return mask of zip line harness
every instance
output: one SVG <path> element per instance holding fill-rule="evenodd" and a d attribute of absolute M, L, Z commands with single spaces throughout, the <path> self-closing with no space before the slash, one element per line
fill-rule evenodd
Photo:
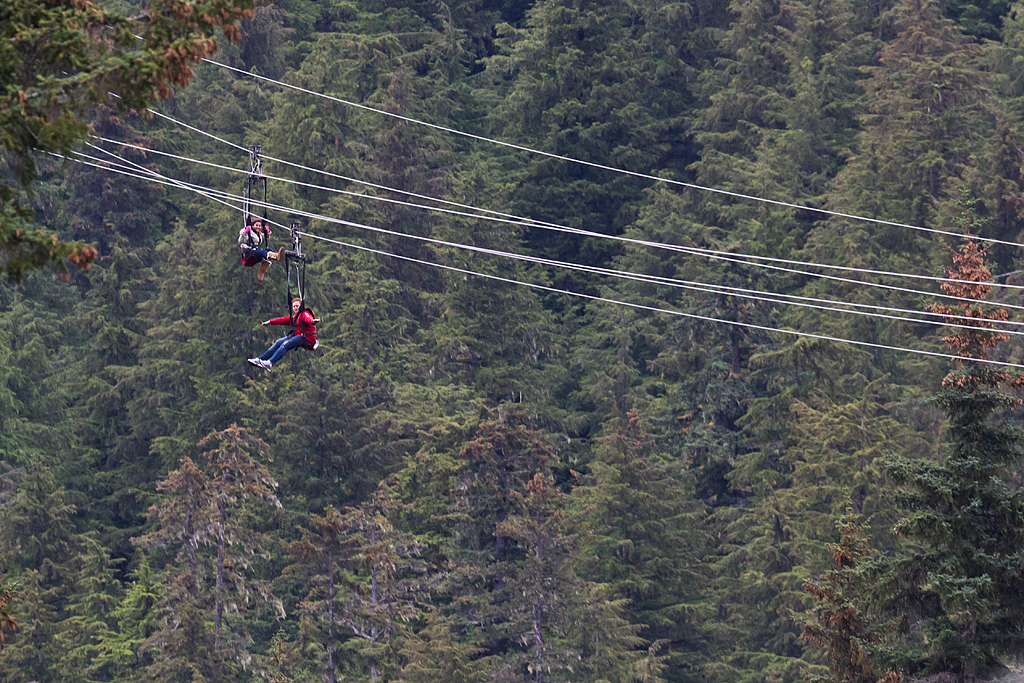
<path fill-rule="evenodd" d="M 283 251 L 282 255 L 287 271 L 287 281 L 286 302 L 287 310 L 291 311 L 291 300 L 297 296 L 302 301 L 299 312 L 292 316 L 292 325 L 296 324 L 299 315 L 307 309 L 305 304 L 306 298 L 306 280 L 305 276 L 306 256 L 302 251 L 301 236 L 299 230 L 301 226 L 300 222 L 293 221 L 289 230 L 292 242 L 292 249 Z"/>
<path fill-rule="evenodd" d="M 307 311 L 315 318 L 313 311 L 307 307 L 306 267 L 307 255 L 302 252 L 301 236 L 299 231 L 302 225 L 294 220 L 289 229 L 292 242 L 292 249 L 281 252 L 287 271 L 287 282 L 286 305 L 291 321 L 291 325 L 298 330 L 300 316 Z M 300 306 L 298 311 L 292 314 L 291 309 L 291 302 L 297 296 L 300 300 Z M 310 350 L 316 350 L 319 346 L 319 340 L 309 343 Z"/>
<path fill-rule="evenodd" d="M 245 189 L 244 202 L 244 220 L 246 226 L 251 225 L 252 217 L 252 197 L 254 188 L 259 189 L 262 185 L 263 223 L 263 244 L 268 246 L 269 232 L 267 221 L 267 179 L 262 172 L 262 161 L 260 157 L 262 150 L 262 145 L 254 145 L 249 149 L 250 169 Z"/>

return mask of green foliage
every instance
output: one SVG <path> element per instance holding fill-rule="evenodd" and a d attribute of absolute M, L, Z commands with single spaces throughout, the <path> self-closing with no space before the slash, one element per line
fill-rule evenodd
<path fill-rule="evenodd" d="M 403 642 L 402 658 L 407 662 L 395 678 L 396 683 L 473 683 L 485 679 L 488 665 L 487 661 L 477 658 L 482 651 L 473 645 L 459 642 L 454 636 L 450 627 L 435 607 L 426 615 L 424 627 L 417 632 L 408 634 Z"/>
<path fill-rule="evenodd" d="M 840 527 L 840 543 L 828 545 L 836 568 L 828 571 L 819 579 L 807 582 L 804 589 L 818 601 L 805 618 L 803 637 L 823 649 L 829 674 L 809 673 L 806 677 L 807 683 L 824 683 L 828 681 L 842 681 L 846 683 L 897 683 L 902 679 L 892 670 L 881 676 L 871 658 L 871 653 L 882 641 L 886 630 L 883 625 L 873 623 L 865 616 L 867 601 L 865 597 L 870 591 L 863 565 L 868 552 L 867 543 L 863 536 L 864 525 L 845 520 Z"/>
<path fill-rule="evenodd" d="M 1022 568 L 1019 552 L 1021 524 L 1024 520 L 1024 500 L 1009 478 L 1021 459 L 1021 434 L 1010 413 L 1022 403 L 1015 393 L 1021 379 L 979 364 L 963 364 L 946 376 L 935 401 L 947 412 L 950 450 L 943 462 L 895 455 L 887 459 L 887 475 L 900 487 L 896 502 L 905 513 L 893 529 L 912 543 L 907 553 L 885 559 L 877 569 L 882 580 L 881 614 L 895 621 L 904 635 L 912 629 L 922 635 L 906 637 L 914 647 L 899 665 L 911 672 L 946 673 L 956 676 L 973 676 L 999 666 L 999 655 L 1020 650 L 1022 616 L 1016 602 L 1006 596 L 1017 592 Z M 990 273 L 984 263 L 984 250 L 969 239 L 955 254 L 950 276 L 959 282 L 944 283 L 945 290 L 965 298 L 956 311 L 975 313 L 971 329 L 960 330 L 945 339 L 950 348 L 967 357 L 984 357 L 1004 338 L 990 331 L 991 324 L 1006 317 L 1002 309 L 980 311 L 975 299 L 983 299 L 988 292 Z M 950 315 L 948 307 L 935 308 Z"/>
<path fill-rule="evenodd" d="M 800 633 L 809 614 L 841 661 L 864 651 L 881 667 L 921 676 L 967 675 L 1019 652 L 1015 586 L 1019 480 L 1011 412 L 992 376 L 963 371 L 935 407 L 922 398 L 948 369 L 941 360 L 768 332 L 773 327 L 935 351 L 941 346 L 933 327 L 744 298 L 722 286 L 848 304 L 923 309 L 929 296 L 867 287 L 868 278 L 903 287 L 903 278 L 848 272 L 815 279 L 780 261 L 752 263 L 745 255 L 933 276 L 941 243 L 902 227 L 821 215 L 817 207 L 1004 239 L 992 256 L 1014 284 L 1023 179 L 1021 4 L 827 0 L 420 2 L 282 0 L 256 8 L 218 59 L 242 71 L 188 65 L 248 10 L 216 0 L 151 5 L 134 21 L 135 2 L 12 2 L 0 10 L 0 56 L 5 140 L 40 138 L 0 159 L 8 239 L 3 267 L 21 283 L 0 283 L 0 570 L 8 587 L 0 680 L 165 681 L 525 681 L 795 683 L 805 671 L 870 680 L 866 670 L 825 672 L 825 659 Z M 124 159 L 209 189 L 240 192 L 246 152 L 142 113 L 173 72 L 190 81 L 159 108 L 220 139 L 309 167 L 303 170 L 264 158 L 272 202 L 350 222 L 304 221 L 304 231 L 353 246 L 303 239 L 322 346 L 267 373 L 246 364 L 272 337 L 257 321 L 281 314 L 285 275 L 275 263 L 262 283 L 237 263 L 238 212 L 189 192 L 38 155 L 43 148 L 67 153 L 85 130 L 181 158 L 123 147 Z M 626 176 L 506 148 L 316 97 L 314 92 L 515 144 L 782 202 L 771 204 Z M 414 236 L 689 281 L 700 290 L 580 273 L 410 238 Z M 65 283 L 29 270 L 93 241 L 103 254 Z M 570 299 L 463 271 L 586 292 L 700 318 Z M 511 214 L 678 247 L 605 242 L 512 222 Z M 431 198 L 503 212 L 502 221 L 413 207 Z M 848 510 L 864 513 L 865 553 L 834 524 Z M 996 359 L 1020 360 L 1020 343 L 985 332 Z M 949 457 L 941 458 L 943 409 L 951 416 Z M 247 76 L 250 71 L 309 89 L 306 94 Z M 35 31 L 23 17 L 60 20 L 50 33 Z M 829 544 L 854 563 L 830 572 Z M 287 209 L 268 209 L 274 223 L 291 223 Z M 803 590 L 818 575 L 821 601 Z M 188 22 L 221 6 L 220 19 Z M 137 98 L 110 103 L 106 89 Z"/>
<path fill-rule="evenodd" d="M 709 544 L 703 507 L 694 497 L 692 482 L 679 475 L 652 451 L 653 441 L 637 411 L 632 409 L 624 419 L 611 421 L 608 435 L 600 438 L 588 476 L 582 476 L 571 496 L 580 517 L 580 576 L 605 586 L 614 598 L 625 600 L 630 621 L 644 627 L 644 637 L 666 643 L 659 654 L 670 672 L 694 669 L 703 654 L 698 649 L 682 645 L 695 640 L 707 613 L 700 596 L 709 586 L 708 576 L 699 563 Z"/>
<path fill-rule="evenodd" d="M 87 136 L 87 115 L 91 105 L 108 102 L 111 93 L 116 94 L 119 111 L 145 110 L 152 98 L 171 96 L 173 86 L 186 86 L 192 74 L 188 63 L 198 61 L 216 50 L 215 31 L 222 27 L 229 38 L 238 37 L 237 20 L 252 13 L 252 1 L 236 3 L 225 0 L 206 0 L 185 5 L 165 0 L 149 3 L 145 12 L 132 18 L 91 2 L 49 3 L 32 0 L 7 1 L 0 12 L 0 145 L 14 156 L 19 185 L 27 190 L 37 177 L 36 153 L 70 153 L 73 144 Z M 56 264 L 63 270 L 65 257 L 86 268 L 96 255 L 96 249 L 86 244 L 61 242 L 52 232 L 27 229 L 32 217 L 23 206 L 16 187 L 5 182 L 0 188 L 0 251 L 4 256 L 3 272 L 16 281 L 28 270 Z"/>
<path fill-rule="evenodd" d="M 128 582 L 121 600 L 109 613 L 113 627 L 98 639 L 97 649 L 89 671 L 102 680 L 129 681 L 135 677 L 140 659 L 138 652 L 141 645 L 156 632 L 158 620 L 157 606 L 163 601 L 163 592 L 144 552 L 138 551 L 136 555 L 137 564 L 128 574 Z"/>
<path fill-rule="evenodd" d="M 522 549 L 524 556 L 501 580 L 507 585 L 507 598 L 498 609 L 503 617 L 496 630 L 508 643 L 508 649 L 499 656 L 494 680 L 519 680 L 528 676 L 541 683 L 545 681 L 574 680 L 578 674 L 590 680 L 631 682 L 634 666 L 642 660 L 637 651 L 642 641 L 636 634 L 641 629 L 623 619 L 624 602 L 610 600 L 599 586 L 581 580 L 576 572 L 580 555 L 570 529 L 573 525 L 567 510 L 567 496 L 557 489 L 552 476 L 537 472 L 522 491 L 510 490 L 509 497 L 513 510 L 496 528 L 496 533 L 505 535 Z M 660 681 L 656 676 L 648 680 Z"/>

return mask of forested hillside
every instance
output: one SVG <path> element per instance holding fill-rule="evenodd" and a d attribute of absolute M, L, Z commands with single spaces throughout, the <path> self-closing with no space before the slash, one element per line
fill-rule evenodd
<path fill-rule="evenodd" d="M 62 240 L 42 261 L 5 260 L 0 302 L 0 682 L 745 683 L 1008 680 L 1024 663 L 1024 506 L 1020 437 L 1024 304 L 1024 2 L 932 0 L 469 0 L 277 0 L 218 34 L 216 53 L 188 52 L 192 65 L 146 113 L 102 100 L 85 110 L 91 135 L 59 159 L 45 134 L 13 146 L 15 111 L 31 123 L 36 100 L 3 106 L 4 213 Z M 264 177 L 251 185 L 251 212 L 270 220 L 272 249 L 293 248 L 288 227 L 297 224 L 320 348 L 291 350 L 269 370 L 248 362 L 291 328 L 259 324 L 287 314 L 296 285 L 284 260 L 271 262 L 263 280 L 240 262 L 238 240 L 256 145 Z M 37 267 L 82 250 L 97 247 L 91 267 Z M 39 178 L 17 189 L 23 151 Z M 144 9 L 132 0 L 101 3 L 128 16 Z"/>

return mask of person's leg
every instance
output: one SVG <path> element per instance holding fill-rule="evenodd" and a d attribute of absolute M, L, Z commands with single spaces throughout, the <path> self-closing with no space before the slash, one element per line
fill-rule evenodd
<path fill-rule="evenodd" d="M 281 346 L 287 342 L 290 338 L 289 335 L 276 340 L 265 352 L 258 357 L 261 360 L 269 360 L 278 350 Z"/>
<path fill-rule="evenodd" d="M 265 261 L 264 257 L 250 249 L 245 249 L 242 253 L 242 262 L 245 267 L 251 267 Z"/>
<path fill-rule="evenodd" d="M 282 344 L 281 343 L 278 347 L 271 355 L 268 359 L 271 365 L 275 364 L 290 350 L 304 344 L 306 340 L 300 335 L 289 336 Z"/>
<path fill-rule="evenodd" d="M 277 260 L 277 253 L 264 248 L 243 247 L 243 259 L 246 265 L 251 265 L 262 261 Z"/>

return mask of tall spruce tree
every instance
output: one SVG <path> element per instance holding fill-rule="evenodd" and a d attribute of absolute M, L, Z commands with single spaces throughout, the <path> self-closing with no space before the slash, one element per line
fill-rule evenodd
<path fill-rule="evenodd" d="M 312 659 L 317 660 L 316 673 L 322 674 L 326 683 L 336 683 L 339 667 L 338 648 L 341 637 L 341 605 L 344 595 L 343 573 L 344 547 L 344 528 L 340 513 L 329 505 L 322 516 L 311 516 L 312 528 L 300 528 L 302 538 L 286 545 L 286 551 L 293 561 L 285 569 L 281 579 L 298 581 L 300 587 L 301 601 L 297 607 L 302 621 L 302 639 L 311 642 L 307 650 Z"/>
<path fill-rule="evenodd" d="M 349 508 L 343 516 L 346 578 L 346 594 L 340 613 L 340 622 L 352 637 L 345 643 L 346 656 L 355 675 L 368 675 L 371 683 L 392 678 L 400 668 L 400 649 L 412 622 L 419 617 L 419 602 L 427 595 L 422 578 L 425 568 L 414 558 L 420 548 L 413 537 L 395 528 L 390 519 L 399 506 L 387 482 L 382 482 L 372 499 L 356 508 Z"/>
<path fill-rule="evenodd" d="M 645 173 L 664 168 L 679 170 L 690 160 L 686 155 L 684 110 L 691 95 L 684 49 L 679 43 L 697 13 L 675 12 L 671 3 L 557 1 L 532 4 L 519 27 L 501 26 L 500 53 L 488 59 L 484 75 L 495 85 L 485 96 L 494 99 L 493 129 L 506 139 L 519 141 L 547 152 L 601 164 L 610 164 Z M 511 199 L 516 214 L 615 235 L 632 220 L 645 183 L 635 179 L 551 158 L 504 156 L 504 163 L 521 178 Z M 554 258 L 600 263 L 611 256 L 607 240 L 553 238 L 547 230 L 528 234 L 529 243 Z M 555 272 L 554 277 L 566 282 L 582 279 L 578 276 Z"/>
<path fill-rule="evenodd" d="M 509 494 L 514 510 L 496 529 L 496 533 L 505 535 L 523 551 L 523 556 L 503 578 L 508 587 L 508 598 L 500 607 L 501 619 L 496 629 L 509 643 L 508 649 L 497 659 L 491 681 L 499 682 L 529 680 L 539 683 L 575 680 L 576 676 L 619 683 L 633 681 L 638 670 L 651 674 L 643 679 L 652 683 L 660 683 L 658 665 L 644 667 L 646 653 L 638 647 L 642 642 L 636 633 L 642 628 L 623 619 L 625 601 L 610 599 L 603 588 L 580 579 L 577 570 L 581 558 L 572 529 L 567 496 L 558 489 L 551 475 L 537 472 L 522 491 L 512 490 Z"/>
<path fill-rule="evenodd" d="M 701 628 L 705 610 L 700 596 L 708 587 L 708 576 L 702 573 L 701 562 L 708 545 L 704 506 L 695 499 L 691 479 L 676 472 L 663 453 L 654 453 L 654 443 L 639 412 L 633 409 L 622 419 L 611 419 L 607 435 L 598 439 L 589 475 L 582 475 L 572 493 L 573 509 L 578 516 L 580 563 L 576 570 L 580 577 L 604 585 L 615 599 L 626 600 L 626 617 L 642 628 L 643 638 L 665 642 L 659 655 L 667 665 L 665 675 L 668 680 L 685 680 L 698 668 L 706 653 L 697 645 L 704 637 Z"/>
<path fill-rule="evenodd" d="M 445 550 L 449 564 L 447 594 L 452 595 L 452 616 L 459 630 L 469 630 L 475 634 L 476 642 L 489 656 L 501 657 L 516 642 L 500 630 L 507 619 L 506 606 L 516 595 L 508 579 L 516 570 L 526 551 L 499 528 L 511 515 L 517 514 L 523 498 L 517 496 L 536 473 L 549 474 L 555 462 L 555 451 L 544 434 L 500 420 L 481 423 L 472 439 L 463 445 L 456 466 L 447 516 L 450 533 Z"/>
<path fill-rule="evenodd" d="M 159 680 L 171 680 L 191 672 L 207 677 L 231 678 L 249 664 L 248 635 L 240 616 L 234 618 L 230 628 L 226 624 L 226 605 L 235 613 L 244 612 L 252 602 L 257 609 L 268 605 L 281 618 L 284 608 L 270 593 L 265 582 L 256 577 L 251 557 L 268 555 L 264 535 L 253 528 L 258 504 L 277 506 L 276 483 L 256 457 L 266 456 L 266 445 L 235 425 L 209 435 L 198 444 L 204 451 L 205 471 L 188 457 L 157 486 L 169 496 L 149 511 L 158 528 L 135 541 L 146 548 L 179 547 L 175 560 L 183 569 L 173 577 L 161 605 L 159 627 L 141 647 L 153 658 L 149 673 Z M 178 625 L 187 624 L 184 638 L 178 632 Z"/>
<path fill-rule="evenodd" d="M 979 162 L 980 139 L 993 128 L 994 119 L 982 103 L 988 98 L 990 78 L 978 65 L 979 47 L 965 39 L 934 0 L 904 0 L 890 14 L 895 35 L 880 47 L 876 64 L 864 69 L 870 77 L 863 82 L 866 109 L 859 117 L 860 130 L 855 153 L 837 177 L 825 201 L 826 208 L 918 226 L 935 227 L 952 219 L 961 188 L 971 179 Z M 925 273 L 939 256 L 938 243 L 902 226 L 872 225 L 837 217 L 822 222 L 810 233 L 801 254 L 806 260 L 894 272 Z M 904 322 L 858 317 L 826 316 L 806 310 L 793 318 L 794 324 L 846 337 L 913 344 L 922 334 Z M 806 286 L 806 292 L 863 304 L 878 304 L 883 298 L 882 290 L 851 283 L 819 281 Z M 883 294 L 887 305 L 909 308 L 916 303 L 912 295 L 890 292 Z M 873 363 L 887 372 L 895 359 L 876 351 Z M 906 363 L 901 374 L 908 376 L 919 371 Z"/>
<path fill-rule="evenodd" d="M 481 650 L 471 644 L 460 642 L 437 608 L 433 608 L 426 614 L 424 627 L 417 632 L 407 634 L 402 644 L 401 654 L 405 664 L 393 680 L 397 683 L 476 683 L 486 679 L 489 662 L 479 657 Z"/>
<path fill-rule="evenodd" d="M 881 580 L 879 596 L 883 615 L 893 619 L 911 654 L 897 663 L 914 676 L 945 674 L 955 680 L 971 680 L 998 665 L 1002 655 L 1020 653 L 1022 645 L 1024 607 L 1019 599 L 1024 562 L 1019 549 L 1024 541 L 1024 497 L 1008 478 L 1022 457 L 1021 435 L 1011 413 L 1022 401 L 1014 394 L 1024 383 L 1021 378 L 999 368 L 966 359 L 989 359 L 995 347 L 1008 338 L 993 329 L 1007 317 L 1005 309 L 987 307 L 983 301 L 991 290 L 991 274 L 984 262 L 984 248 L 969 238 L 953 254 L 952 281 L 942 284 L 944 291 L 969 300 L 952 307 L 935 305 L 935 312 L 969 317 L 969 329 L 956 331 L 943 339 L 951 350 L 965 358 L 944 379 L 936 400 L 948 417 L 949 451 L 943 461 L 893 456 L 887 460 L 887 474 L 899 485 L 898 505 L 906 512 L 893 529 L 909 542 L 906 553 L 886 558 L 879 565 Z"/>
<path fill-rule="evenodd" d="M 56 640 L 65 602 L 70 602 L 73 571 L 71 565 L 74 548 L 73 506 L 69 505 L 66 492 L 57 485 L 52 471 L 36 461 L 28 468 L 13 497 L 5 501 L 1 525 L 3 561 L 7 581 L 16 581 L 18 585 L 18 610 L 32 617 L 21 620 L 13 634 L 9 634 L 0 653 L 0 679 L 7 683 L 18 681 L 45 680 L 55 677 L 60 658 Z"/>
<path fill-rule="evenodd" d="M 898 672 L 889 669 L 882 675 L 872 657 L 873 651 L 884 641 L 886 633 L 885 624 L 873 621 L 866 608 L 870 585 L 864 570 L 864 564 L 869 552 L 867 542 L 863 534 L 865 525 L 845 519 L 840 524 L 840 542 L 828 545 L 835 567 L 816 579 L 805 583 L 805 590 L 818 601 L 803 619 L 804 627 L 803 638 L 822 648 L 827 666 L 809 668 L 804 678 L 809 683 L 826 683 L 837 681 L 844 683 L 900 683 L 902 678 Z"/>

